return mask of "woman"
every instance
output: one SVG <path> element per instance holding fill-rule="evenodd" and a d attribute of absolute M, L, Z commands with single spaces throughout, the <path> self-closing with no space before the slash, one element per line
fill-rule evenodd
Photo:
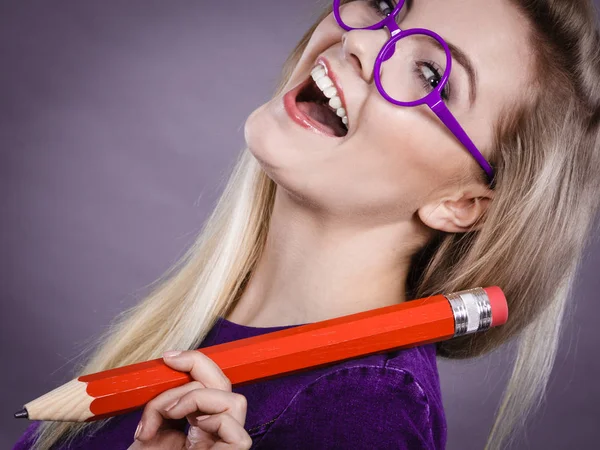
<path fill-rule="evenodd" d="M 43 423 L 36 446 L 28 447 L 26 434 L 16 448 L 47 449 L 60 440 L 56 448 L 260 448 L 444 448 L 447 433 L 434 357 L 465 358 L 486 354 L 516 336 L 520 340 L 515 368 L 488 443 L 488 449 L 501 449 L 522 417 L 536 406 L 543 394 L 557 348 L 561 319 L 596 210 L 600 175 L 600 42 L 591 1 L 489 0 L 483 9 L 479 0 L 398 2 L 357 0 L 343 3 L 334 15 L 330 7 L 302 39 L 285 64 L 282 85 L 273 99 L 250 114 L 245 129 L 247 145 L 222 197 L 198 239 L 181 262 L 144 301 L 124 314 L 81 373 L 89 373 L 158 357 L 166 350 L 188 350 L 437 294 L 481 286 L 500 285 L 507 296 L 511 315 L 506 325 L 444 342 L 347 361 L 325 368 L 233 389 L 218 367 L 199 352 L 187 351 L 164 359 L 173 368 L 191 373 L 195 381 L 159 395 L 141 411 L 93 424 Z M 420 27 L 436 33 L 405 38 L 397 33 Z M 404 103 L 439 95 L 440 101 L 414 106 Z M 452 50 L 451 71 L 444 44 Z M 391 13 L 395 20 L 378 23 Z M 385 42 L 401 37 L 395 46 Z"/>

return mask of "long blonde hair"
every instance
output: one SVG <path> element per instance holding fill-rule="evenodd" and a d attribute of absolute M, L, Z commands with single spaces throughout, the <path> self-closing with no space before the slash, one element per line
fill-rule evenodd
<path fill-rule="evenodd" d="M 495 450 L 514 437 L 513 431 L 541 404 L 557 350 L 564 315 L 578 267 L 598 208 L 600 181 L 600 40 L 592 1 L 510 0 L 531 23 L 530 44 L 536 53 L 536 82 L 534 99 L 505 114 L 496 127 L 490 160 L 497 170 L 496 193 L 481 230 L 461 234 L 441 233 L 413 257 L 407 287 L 407 298 L 412 299 L 479 286 L 499 285 L 509 301 L 510 319 L 503 326 L 437 344 L 439 357 L 468 358 L 486 354 L 513 338 L 518 338 L 518 350 L 512 373 L 485 449 Z M 220 315 L 225 317 L 242 290 L 264 247 L 276 185 L 267 177 L 248 149 L 242 151 L 223 193 L 197 239 L 181 260 L 155 283 L 150 294 L 138 304 L 120 314 L 96 344 L 86 363 L 75 371 L 77 376 L 159 357 L 167 349 L 196 349 Z M 37 428 L 35 450 L 48 450 L 56 441 L 70 442 L 83 432 L 94 432 L 107 424 L 111 419 L 89 423 L 44 422 Z M 282 90 L 318 23 L 331 11 L 329 7 L 303 37 L 286 61 L 277 94 Z"/>

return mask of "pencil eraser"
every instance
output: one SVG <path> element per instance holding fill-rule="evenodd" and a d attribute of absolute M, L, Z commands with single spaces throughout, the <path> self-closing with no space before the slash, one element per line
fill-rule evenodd
<path fill-rule="evenodd" d="M 504 294 L 502 290 L 497 286 L 493 286 L 489 287 L 483 288 L 487 295 L 490 303 L 492 314 L 491 312 L 492 320 L 491 327 L 506 323 L 508 316 L 508 307 L 506 299 Z"/>

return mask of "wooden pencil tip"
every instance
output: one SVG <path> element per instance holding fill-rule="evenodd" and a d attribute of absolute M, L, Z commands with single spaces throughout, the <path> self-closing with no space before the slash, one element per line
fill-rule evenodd
<path fill-rule="evenodd" d="M 28 413 L 26 409 L 24 407 L 23 409 L 15 413 L 14 416 L 16 418 L 28 418 Z"/>

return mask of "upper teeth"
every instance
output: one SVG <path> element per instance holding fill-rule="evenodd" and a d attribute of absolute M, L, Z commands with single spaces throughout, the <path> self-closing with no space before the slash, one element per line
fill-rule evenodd
<path fill-rule="evenodd" d="M 320 62 L 311 72 L 311 76 L 315 83 L 326 97 L 330 99 L 328 103 L 329 105 L 341 119 L 344 125 L 348 126 L 348 118 L 340 98 L 332 80 L 326 73 L 326 68 Z"/>

